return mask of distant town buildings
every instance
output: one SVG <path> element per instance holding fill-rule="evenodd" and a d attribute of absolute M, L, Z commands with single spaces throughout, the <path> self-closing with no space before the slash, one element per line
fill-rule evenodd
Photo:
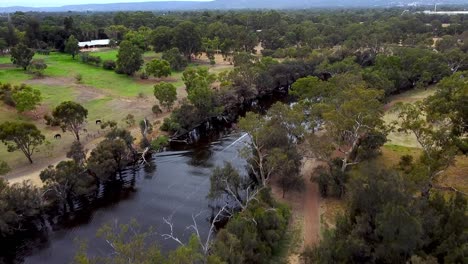
<path fill-rule="evenodd" d="M 427 10 L 422 12 L 422 13 L 432 15 L 468 15 L 468 11 L 434 11 Z"/>

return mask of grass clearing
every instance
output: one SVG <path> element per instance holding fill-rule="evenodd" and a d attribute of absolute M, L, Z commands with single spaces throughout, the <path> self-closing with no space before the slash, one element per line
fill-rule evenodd
<path fill-rule="evenodd" d="M 390 124 L 393 122 L 398 120 L 398 114 L 393 111 L 396 103 L 413 103 L 417 101 L 421 101 L 429 96 L 434 94 L 436 90 L 434 86 L 426 89 L 415 89 L 392 97 L 387 105 L 385 105 L 386 112 L 383 118 L 386 124 Z M 420 146 L 413 134 L 409 134 L 396 131 L 391 131 L 387 137 L 388 140 L 386 144 L 389 145 L 396 145 L 408 147 L 413 148 L 419 148 Z"/>
<path fill-rule="evenodd" d="M 388 141 L 381 149 L 381 155 L 370 161 L 369 162 L 376 165 L 377 168 L 381 167 L 392 168 L 398 165 L 400 158 L 404 155 L 412 155 L 415 160 L 418 159 L 422 151 L 418 142 L 413 134 L 409 134 L 397 132 L 391 132 L 388 136 Z M 455 163 L 446 170 L 439 178 L 439 184 L 442 186 L 452 186 L 464 192 L 468 192 L 468 179 L 467 175 L 468 169 L 468 157 L 460 155 L 456 157 Z M 436 91 L 434 86 L 427 89 L 415 89 L 393 97 L 390 102 L 385 106 L 386 110 L 384 117 L 384 121 L 388 124 L 397 120 L 398 116 L 396 113 L 391 111 L 396 103 L 401 102 L 408 103 L 412 103 L 423 100 L 429 96 L 433 95 Z"/>
<path fill-rule="evenodd" d="M 25 121 L 34 123 L 41 131 L 49 143 L 43 145 L 39 148 L 40 152 L 34 154 L 35 165 L 30 165 L 21 152 L 8 153 L 5 146 L 0 145 L 0 156 L 2 160 L 6 161 L 13 170 L 6 178 L 31 178 L 37 182 L 37 176 L 42 169 L 61 160 L 69 148 L 74 139 L 70 132 L 63 132 L 60 128 L 46 126 L 42 116 L 64 101 L 70 100 L 78 102 L 88 109 L 88 122 L 86 126 L 87 132 L 81 135 L 83 143 L 91 150 L 96 143 L 106 132 L 101 130 L 100 126 L 95 124 L 95 120 L 100 119 L 105 121 L 112 120 L 117 121 L 121 126 L 126 127 L 123 118 L 129 114 L 134 115 L 137 121 L 145 117 L 151 119 L 157 119 L 151 111 L 151 107 L 157 102 L 153 95 L 153 87 L 156 83 L 164 81 L 173 83 L 177 88 L 179 101 L 186 97 L 182 76 L 182 72 L 174 72 L 170 77 L 161 79 L 150 78 L 142 81 L 137 75 L 133 76 L 121 75 L 103 68 L 82 63 L 77 55 L 74 61 L 70 55 L 56 52 L 52 52 L 48 55 L 35 54 L 34 59 L 42 59 L 48 66 L 44 72 L 45 77 L 39 79 L 12 64 L 9 56 L 0 56 L 0 82 L 17 85 L 25 83 L 41 91 L 43 99 L 42 105 L 38 107 L 36 114 L 40 117 L 36 118 L 34 113 L 18 114 L 16 110 L 11 107 L 0 104 L 0 121 Z M 118 49 L 103 49 L 92 53 L 93 55 L 100 56 L 103 60 L 116 59 Z M 144 53 L 144 61 L 162 57 L 160 53 L 151 52 Z M 219 68 L 226 68 L 225 64 L 219 64 L 209 68 L 216 73 Z M 194 67 L 207 65 L 208 61 L 197 61 Z M 82 80 L 79 84 L 75 77 L 78 73 L 82 75 Z M 131 128 L 133 135 L 138 137 L 138 128 Z M 58 140 L 54 139 L 54 134 L 61 134 L 62 138 Z"/>

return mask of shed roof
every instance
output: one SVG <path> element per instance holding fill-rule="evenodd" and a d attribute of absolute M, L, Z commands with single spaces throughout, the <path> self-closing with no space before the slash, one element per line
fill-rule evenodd
<path fill-rule="evenodd" d="M 99 40 L 94 40 L 83 42 L 79 42 L 78 45 L 79 47 L 92 46 L 104 46 L 109 45 L 110 41 L 109 39 L 101 39 Z"/>

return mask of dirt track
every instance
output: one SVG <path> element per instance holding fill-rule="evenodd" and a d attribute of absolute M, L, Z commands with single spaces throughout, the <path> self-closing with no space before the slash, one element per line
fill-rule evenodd
<path fill-rule="evenodd" d="M 320 241 L 320 196 L 318 188 L 318 185 L 310 180 L 313 172 L 321 164 L 313 159 L 303 160 L 303 166 L 301 170 L 301 174 L 304 180 L 305 187 L 303 191 L 299 192 L 288 192 L 283 199 L 280 185 L 273 181 L 272 185 L 273 193 L 276 199 L 288 204 L 292 210 L 292 218 L 291 227 L 300 227 L 300 237 L 303 240 L 299 243 L 300 247 L 292 249 L 292 251 L 288 263 L 300 263 L 300 254 L 305 248 L 314 246 Z"/>

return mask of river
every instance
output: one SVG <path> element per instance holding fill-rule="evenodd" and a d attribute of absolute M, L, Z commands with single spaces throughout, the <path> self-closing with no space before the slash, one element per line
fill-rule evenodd
<path fill-rule="evenodd" d="M 178 244 L 171 240 L 164 240 L 160 234 L 169 233 L 169 226 L 165 224 L 163 218 L 172 218 L 174 229 L 174 235 L 186 242 L 193 231 L 186 228 L 193 223 L 192 216 L 201 213 L 197 220 L 202 236 L 206 237 L 209 226 L 209 219 L 211 215 L 210 202 L 206 199 L 210 186 L 210 178 L 211 170 L 217 166 L 222 166 L 225 161 L 229 161 L 237 168 L 245 167 L 245 162 L 238 154 L 239 149 L 245 146 L 248 137 L 239 133 L 232 133 L 220 137 L 216 140 L 209 143 L 205 141 L 186 149 L 180 148 L 159 153 L 153 156 L 151 162 L 156 165 L 156 171 L 150 172 L 140 169 L 136 175 L 135 191 L 131 193 L 123 199 L 92 212 L 90 215 L 70 226 L 53 231 L 49 231 L 48 237 L 39 243 L 35 242 L 34 250 L 20 250 L 19 262 L 30 263 L 42 263 L 57 264 L 70 263 L 79 247 L 75 239 L 85 239 L 88 244 L 88 252 L 92 255 L 103 255 L 110 254 L 111 250 L 104 240 L 96 237 L 96 233 L 101 226 L 107 223 L 116 224 L 128 224 L 133 218 L 137 221 L 143 232 L 152 227 L 157 231 L 152 237 L 157 241 L 163 252 L 176 248 Z"/>

